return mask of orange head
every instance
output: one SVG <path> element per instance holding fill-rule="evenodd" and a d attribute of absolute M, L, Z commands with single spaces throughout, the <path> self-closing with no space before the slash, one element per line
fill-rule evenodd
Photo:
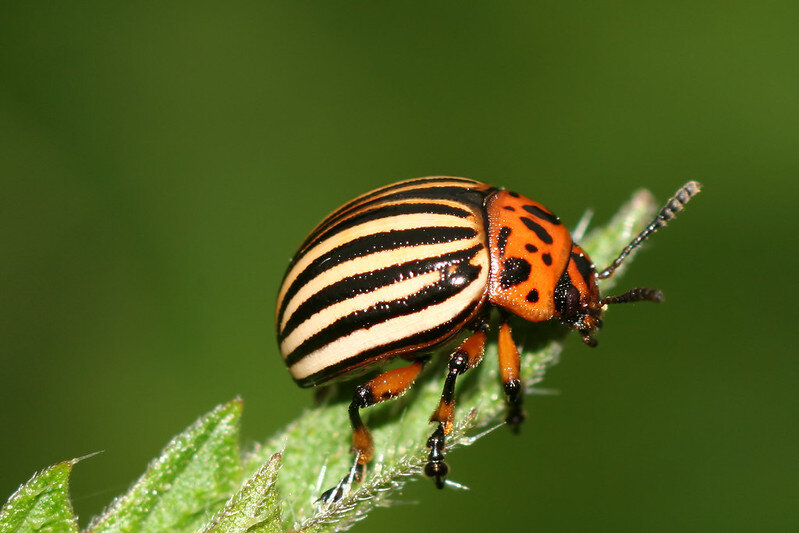
<path fill-rule="evenodd" d="M 576 243 L 572 247 L 568 264 L 557 284 L 554 298 L 555 316 L 579 332 L 586 343 L 590 345 L 596 345 L 595 340 L 589 335 L 602 326 L 601 316 L 603 309 L 597 285 L 597 273 L 588 255 Z"/>

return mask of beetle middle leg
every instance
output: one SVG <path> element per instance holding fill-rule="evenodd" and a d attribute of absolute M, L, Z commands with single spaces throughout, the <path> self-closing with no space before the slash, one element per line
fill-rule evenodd
<path fill-rule="evenodd" d="M 424 471 L 427 476 L 433 478 L 438 488 L 443 488 L 446 476 L 449 470 L 444 460 L 444 452 L 446 444 L 446 437 L 451 431 L 454 419 L 454 388 L 457 377 L 479 363 L 483 356 L 486 340 L 486 329 L 482 324 L 475 333 L 464 341 L 451 357 L 448 363 L 448 370 L 439 404 L 429 421 L 439 424 L 436 429 L 426 443 L 430 451 Z"/>
<path fill-rule="evenodd" d="M 409 365 L 388 370 L 356 388 L 354 394 L 353 399 L 349 406 L 349 417 L 353 433 L 352 438 L 352 450 L 355 456 L 355 461 L 350 473 L 346 476 L 334 487 L 324 492 L 318 500 L 325 503 L 336 501 L 344 495 L 348 485 L 352 482 L 361 482 L 366 466 L 372 459 L 374 455 L 374 445 L 370 431 L 363 422 L 359 413 L 360 409 L 399 397 L 410 388 L 426 363 L 427 358 L 415 360 Z"/>

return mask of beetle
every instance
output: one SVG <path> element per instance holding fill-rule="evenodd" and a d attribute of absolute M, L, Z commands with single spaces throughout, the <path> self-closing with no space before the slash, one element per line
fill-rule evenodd
<path fill-rule="evenodd" d="M 360 416 L 360 409 L 400 396 L 410 388 L 434 350 L 466 329 L 472 331 L 450 356 L 440 401 L 429 420 L 437 426 L 426 443 L 430 451 L 424 471 L 442 489 L 449 469 L 444 460 L 446 440 L 454 421 L 454 386 L 457 378 L 482 360 L 491 309 L 499 308 L 498 351 L 500 373 L 508 403 L 507 423 L 514 429 L 524 420 L 519 355 L 508 320 L 511 314 L 531 322 L 558 320 L 577 332 L 586 345 L 597 346 L 593 335 L 602 325 L 602 315 L 607 304 L 663 300 L 660 290 L 636 287 L 618 296 L 600 297 L 597 281 L 609 277 L 636 247 L 675 216 L 701 188 L 694 180 L 682 186 L 644 230 L 624 248 L 611 265 L 599 272 L 559 219 L 542 204 L 516 193 L 468 178 L 438 176 L 399 181 L 359 196 L 330 214 L 312 230 L 290 262 L 277 297 L 276 326 L 280 350 L 291 375 L 301 387 L 319 386 L 341 378 L 350 378 L 399 357 L 408 364 L 384 372 L 356 387 L 349 409 L 355 460 L 351 474 L 319 499 L 330 501 L 340 498 L 348 479 L 360 480 L 374 453 L 373 441 Z"/>

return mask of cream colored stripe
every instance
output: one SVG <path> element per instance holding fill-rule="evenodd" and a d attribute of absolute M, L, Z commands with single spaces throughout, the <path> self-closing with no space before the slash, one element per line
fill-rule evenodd
<path fill-rule="evenodd" d="M 280 331 L 284 329 L 286 323 L 302 302 L 326 287 L 349 276 L 384 268 L 414 260 L 437 257 L 448 253 L 468 248 L 482 242 L 477 237 L 473 239 L 455 241 L 429 245 L 410 246 L 378 252 L 340 263 L 312 279 L 301 288 L 287 304 L 280 325 Z M 297 277 L 293 270 L 290 274 L 292 278 Z M 284 286 L 289 285 L 288 276 Z"/>
<path fill-rule="evenodd" d="M 382 288 L 372 292 L 358 295 L 328 307 L 311 317 L 296 328 L 281 344 L 281 350 L 284 355 L 291 352 L 305 340 L 342 317 L 346 316 L 355 311 L 366 309 L 380 302 L 390 301 L 411 295 L 429 285 L 436 283 L 441 279 L 440 271 L 435 271 L 420 275 Z"/>
<path fill-rule="evenodd" d="M 299 380 L 364 351 L 411 336 L 435 327 L 452 319 L 471 304 L 470 303 L 481 298 L 487 282 L 488 268 L 483 268 L 479 277 L 460 293 L 439 304 L 430 306 L 416 313 L 398 317 L 365 329 L 361 329 L 328 344 L 305 357 L 290 367 L 290 372 L 295 379 Z"/>
<path fill-rule="evenodd" d="M 470 219 L 463 219 L 452 215 L 430 214 L 423 213 L 421 214 L 392 216 L 371 221 L 350 228 L 327 239 L 312 249 L 298 261 L 286 276 L 277 299 L 281 301 L 286 291 L 296 277 L 314 260 L 335 248 L 357 238 L 388 231 L 401 229 L 405 230 L 426 227 L 475 227 L 474 221 Z"/>

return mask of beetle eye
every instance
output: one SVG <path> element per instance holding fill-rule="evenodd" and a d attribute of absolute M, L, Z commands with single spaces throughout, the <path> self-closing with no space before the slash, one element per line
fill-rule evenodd
<path fill-rule="evenodd" d="M 555 307 L 562 317 L 574 317 L 581 309 L 581 296 L 579 291 L 571 282 L 568 273 L 564 273 L 555 290 Z"/>
<path fill-rule="evenodd" d="M 565 306 L 565 310 L 564 314 L 568 316 L 574 314 L 578 312 L 580 308 L 580 294 L 578 289 L 574 286 L 570 286 L 566 293 Z"/>

